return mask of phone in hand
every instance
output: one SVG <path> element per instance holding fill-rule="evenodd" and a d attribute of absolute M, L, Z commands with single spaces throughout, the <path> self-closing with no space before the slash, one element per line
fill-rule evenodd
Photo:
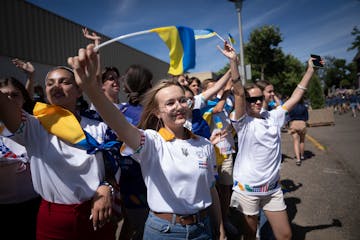
<path fill-rule="evenodd" d="M 319 55 L 312 54 L 310 55 L 312 58 L 316 58 L 317 59 L 313 59 L 312 62 L 314 67 L 322 68 L 325 66 L 320 62 L 321 60 L 321 56 Z"/>

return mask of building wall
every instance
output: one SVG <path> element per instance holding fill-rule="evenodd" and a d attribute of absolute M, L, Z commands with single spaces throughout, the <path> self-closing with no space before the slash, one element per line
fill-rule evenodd
<path fill-rule="evenodd" d="M 87 46 L 86 45 L 91 42 L 83 37 L 82 28 L 87 27 L 78 24 L 25 1 L 19 0 L 2 0 L 0 11 L 0 31 L 1 35 L 0 44 L 0 76 L 14 76 L 19 78 L 19 80 L 25 81 L 25 75 L 21 72 L 11 63 L 11 59 L 16 57 L 33 63 L 36 68 L 35 80 L 42 85 L 47 71 L 50 67 L 61 65 L 67 66 L 67 57 L 76 55 L 79 48 Z M 121 73 L 124 73 L 127 67 L 132 64 L 139 64 L 148 68 L 152 71 L 154 78 L 154 82 L 162 78 L 166 78 L 169 65 L 165 62 L 118 42 L 115 42 L 100 49 L 102 67 L 107 66 L 114 66 L 118 68 Z M 101 37 L 103 42 L 109 40 L 109 38 L 100 33 L 96 32 Z M 125 100 L 123 92 L 120 99 Z M 91 28 L 89 31 L 94 32 Z"/>

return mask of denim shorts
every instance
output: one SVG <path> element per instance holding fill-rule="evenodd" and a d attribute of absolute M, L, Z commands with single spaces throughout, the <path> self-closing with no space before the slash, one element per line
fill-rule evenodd
<path fill-rule="evenodd" d="M 212 239 L 211 229 L 210 224 L 210 220 L 208 216 L 203 219 L 202 221 L 195 224 L 189 225 L 183 225 L 179 223 L 172 223 L 164 219 L 160 218 L 156 216 L 150 211 L 145 225 L 143 240 L 162 240 L 169 239 L 174 240 L 194 239 L 199 240 Z"/>

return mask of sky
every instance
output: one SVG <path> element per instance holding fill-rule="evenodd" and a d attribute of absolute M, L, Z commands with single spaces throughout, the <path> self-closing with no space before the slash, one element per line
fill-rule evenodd
<path fill-rule="evenodd" d="M 147 1 L 141 0 L 89 0 L 85 1 L 67 0 L 29 0 L 29 2 L 104 35 L 110 38 L 114 38 L 122 35 L 154 28 L 173 25 L 178 26 L 184 26 L 195 29 L 212 29 L 225 39 L 229 32 L 236 41 L 235 48 L 238 53 L 240 48 L 238 17 L 234 3 L 227 0 L 151 0 Z M 360 30 L 360 0 L 244 0 L 242 5 L 241 14 L 243 42 L 246 44 L 252 31 L 265 25 L 272 25 L 279 28 L 283 40 L 279 45 L 285 54 L 290 54 L 305 63 L 311 54 L 317 54 L 323 56 L 330 56 L 343 59 L 349 64 L 356 55 L 356 50 L 346 51 L 355 39 L 351 34 L 353 27 L 357 25 Z M 228 61 L 219 51 L 216 46 L 224 44 L 218 37 L 196 40 L 196 66 L 188 72 L 216 72 L 225 66 Z M 155 33 L 151 33 L 122 40 L 120 42 L 169 63 L 169 52 L 164 42 Z"/>

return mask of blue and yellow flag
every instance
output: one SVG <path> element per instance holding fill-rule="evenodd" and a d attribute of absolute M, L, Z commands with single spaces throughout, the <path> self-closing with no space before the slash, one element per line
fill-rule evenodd
<path fill-rule="evenodd" d="M 185 72 L 189 69 L 194 68 L 195 64 L 195 43 L 194 30 L 190 28 L 181 26 L 166 26 L 168 27 L 163 27 L 151 29 L 150 32 L 156 32 L 165 43 L 169 49 L 170 65 L 168 73 L 175 75 L 179 75 Z"/>
<path fill-rule="evenodd" d="M 208 29 L 197 29 L 199 30 L 194 30 L 195 37 L 196 41 L 198 39 L 203 39 L 210 38 L 214 36 L 216 36 L 216 32 L 212 31 L 214 30 Z"/>
<path fill-rule="evenodd" d="M 231 44 L 235 44 L 236 42 L 232 35 L 229 33 L 228 32 L 229 42 L 230 40 Z"/>

